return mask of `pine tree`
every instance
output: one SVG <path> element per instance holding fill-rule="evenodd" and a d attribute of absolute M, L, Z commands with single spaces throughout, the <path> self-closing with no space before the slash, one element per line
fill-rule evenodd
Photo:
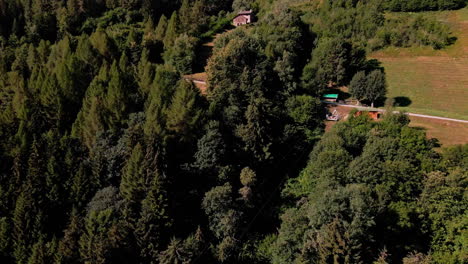
<path fill-rule="evenodd" d="M 190 133 L 191 129 L 194 128 L 201 117 L 202 111 L 199 107 L 198 102 L 198 94 L 193 84 L 184 80 L 179 82 L 172 100 L 172 102 L 168 109 L 167 114 L 167 128 L 172 131 L 176 134 L 180 135 L 184 135 L 186 138 Z"/>
<path fill-rule="evenodd" d="M 175 264 L 184 263 L 184 256 L 185 254 L 182 242 L 181 240 L 174 237 L 173 237 L 170 242 L 166 250 L 162 251 L 158 257 L 158 263 L 163 264 Z"/>
<path fill-rule="evenodd" d="M 86 146 L 90 149 L 95 142 L 97 134 L 103 131 L 107 128 L 106 118 L 106 109 L 104 105 L 104 101 L 105 89 L 103 81 L 108 77 L 107 66 L 103 65 L 98 76 L 97 75 L 88 88 L 85 97 L 83 101 L 83 105 L 72 127 L 72 136 L 81 139 L 85 146 Z"/>
<path fill-rule="evenodd" d="M 74 174 L 72 179 L 72 183 L 70 189 L 70 200 L 76 207 L 80 209 L 84 208 L 89 199 L 91 195 L 95 190 L 97 183 L 93 181 L 92 173 L 90 169 L 81 161 L 77 170 Z"/>
<path fill-rule="evenodd" d="M 32 195 L 31 187 L 26 186 L 25 190 L 22 190 L 18 197 L 16 201 L 15 209 L 13 213 L 13 256 L 17 263 L 26 263 L 28 258 L 31 246 L 33 239 L 33 223 L 35 214 L 34 211 L 34 199 Z"/>
<path fill-rule="evenodd" d="M 179 12 L 179 21 L 182 29 L 186 29 L 190 28 L 192 22 L 191 19 L 191 8 L 188 0 L 182 0 L 182 4 L 178 12 Z"/>
<path fill-rule="evenodd" d="M 127 44 L 131 61 L 134 65 L 138 63 L 140 54 L 141 54 L 141 43 L 136 31 L 132 29 L 129 34 L 127 38 Z"/>
<path fill-rule="evenodd" d="M 166 193 L 164 183 L 157 168 L 153 168 L 150 175 L 151 179 L 151 185 L 144 200 L 141 203 L 141 212 L 140 217 L 136 225 L 135 231 L 138 245 L 140 249 L 140 254 L 144 260 L 149 261 L 149 263 L 157 263 L 156 260 L 161 247 L 166 244 L 167 236 L 171 223 L 168 211 L 169 207 Z"/>
<path fill-rule="evenodd" d="M 101 55 L 107 58 L 111 58 L 114 52 L 113 51 L 113 47 L 111 43 L 111 40 L 107 34 L 103 29 L 99 29 L 90 36 L 90 41 L 92 45 L 99 53 Z"/>
<path fill-rule="evenodd" d="M 57 248 L 57 241 L 55 237 L 49 242 L 45 242 L 43 237 L 41 237 L 34 245 L 32 248 L 31 256 L 29 257 L 28 264 L 44 264 L 53 263 Z"/>
<path fill-rule="evenodd" d="M 60 88 L 57 80 L 54 74 L 48 75 L 41 88 L 39 96 L 40 96 L 40 101 L 43 107 L 45 115 L 50 122 L 51 127 L 60 127 L 61 121 L 69 121 L 67 120 L 63 120 L 63 111 L 64 111 L 62 103 L 63 101 L 62 97 L 60 93 Z"/>
<path fill-rule="evenodd" d="M 154 65 L 148 60 L 149 54 L 149 50 L 147 49 L 143 49 L 141 56 L 141 58 L 138 65 L 138 70 L 137 79 L 139 87 L 139 92 L 144 95 L 147 96 L 150 90 L 150 87 L 154 79 L 155 71 L 155 65 Z"/>
<path fill-rule="evenodd" d="M 157 26 L 155 30 L 155 36 L 156 40 L 163 41 L 166 34 L 167 26 L 168 28 L 168 23 L 167 19 L 165 15 L 161 15 Z"/>
<path fill-rule="evenodd" d="M 146 121 L 144 127 L 145 136 L 152 138 L 163 135 L 165 132 L 166 123 L 165 113 L 169 103 L 173 94 L 173 89 L 180 77 L 170 66 L 159 66 L 156 70 L 156 74 L 147 99 L 145 112 L 146 116 Z"/>
<path fill-rule="evenodd" d="M 109 76 L 110 74 L 110 80 L 108 86 L 107 93 L 105 99 L 105 105 L 107 109 L 109 114 L 106 121 L 111 129 L 115 129 L 122 124 L 126 117 L 127 109 L 127 98 L 125 85 L 121 70 L 119 68 L 116 61 L 114 61 L 110 69 Z"/>
<path fill-rule="evenodd" d="M 135 218 L 139 211 L 139 204 L 144 198 L 146 187 L 146 182 L 144 162 L 144 156 L 142 146 L 138 143 L 133 149 L 131 154 L 124 169 L 124 171 L 120 185 L 120 192 L 122 196 L 125 200 L 127 204 L 127 210 L 128 215 L 126 216 L 131 223 Z"/>
<path fill-rule="evenodd" d="M 200 170 L 210 172 L 216 172 L 216 169 L 223 164 L 223 159 L 225 158 L 226 150 L 226 144 L 222 136 L 219 126 L 220 126 L 219 122 L 215 121 L 210 121 L 206 126 L 203 137 L 200 138 L 197 143 L 197 151 L 194 155 L 195 161 L 194 166 Z"/>
<path fill-rule="evenodd" d="M 179 33 L 180 22 L 178 18 L 178 15 L 176 11 L 174 11 L 168 23 L 167 28 L 163 42 L 164 42 L 164 46 L 166 49 L 172 46 Z"/>
<path fill-rule="evenodd" d="M 81 257 L 81 261 L 85 263 L 115 263 L 120 262 L 127 263 L 131 260 L 124 260 L 125 252 L 123 246 L 124 235 L 123 237 L 124 228 L 119 220 L 121 216 L 120 213 L 122 201 L 117 188 L 110 186 L 97 191 L 88 206 L 87 215 L 85 219 L 83 231 L 79 243 L 80 247 L 79 252 Z"/>
<path fill-rule="evenodd" d="M 88 66 L 88 70 L 85 72 L 90 76 L 91 76 L 95 74 L 99 68 L 100 64 L 100 58 L 98 53 L 94 48 L 91 43 L 89 35 L 83 34 L 78 38 L 78 42 L 75 54 L 80 61 L 82 63 L 83 63 Z"/>
<path fill-rule="evenodd" d="M 11 235 L 11 225 L 9 219 L 6 217 L 0 217 L 0 260 L 5 260 L 9 257 L 10 253 L 10 247 L 12 242 Z"/>
<path fill-rule="evenodd" d="M 70 218 L 68 226 L 64 232 L 64 236 L 60 241 L 58 247 L 55 263 L 60 264 L 76 264 L 80 263 L 79 248 L 79 244 L 78 244 L 80 236 L 82 225 L 81 220 L 79 216 L 76 208 L 73 208 Z"/>

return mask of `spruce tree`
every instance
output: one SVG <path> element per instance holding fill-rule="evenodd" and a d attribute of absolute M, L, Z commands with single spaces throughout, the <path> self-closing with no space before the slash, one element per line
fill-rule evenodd
<path fill-rule="evenodd" d="M 70 217 L 69 223 L 67 227 L 64 231 L 64 235 L 58 244 L 58 248 L 56 256 L 55 263 L 60 264 L 76 264 L 80 263 L 79 248 L 79 241 L 82 225 L 81 220 L 78 214 L 78 210 L 73 207 Z"/>
<path fill-rule="evenodd" d="M 139 205 L 144 196 L 146 188 L 146 182 L 144 162 L 144 158 L 143 149 L 141 145 L 137 144 L 133 149 L 125 167 L 120 185 L 120 192 L 122 196 L 126 201 L 128 222 L 129 221 L 132 222 L 136 217 L 139 211 Z"/>
<path fill-rule="evenodd" d="M 140 94 L 147 96 L 150 90 L 150 87 L 154 79 L 155 71 L 156 66 L 149 61 L 149 50 L 147 49 L 143 49 L 142 51 L 141 58 L 138 65 L 138 70 L 137 81 L 139 86 L 139 90 Z"/>
<path fill-rule="evenodd" d="M 163 41 L 166 34 L 166 32 L 168 24 L 167 18 L 165 15 L 161 15 L 157 26 L 155 30 L 155 36 L 156 40 Z"/>
<path fill-rule="evenodd" d="M 7 217 L 0 217 L 0 260 L 5 260 L 9 258 L 11 247 L 10 249 L 12 241 L 13 242 L 11 238 L 11 228 L 10 219 Z"/>
<path fill-rule="evenodd" d="M 201 117 L 202 111 L 199 105 L 198 92 L 194 89 L 196 89 L 192 83 L 184 80 L 181 80 L 177 86 L 175 93 L 173 97 L 172 102 L 167 111 L 167 128 L 171 131 L 178 135 L 182 135 L 186 137 L 190 134 L 191 129 L 194 128 Z"/>
<path fill-rule="evenodd" d="M 169 215 L 169 205 L 164 183 L 158 169 L 154 167 L 150 175 L 151 185 L 144 200 L 141 203 L 141 213 L 137 223 L 135 231 L 138 245 L 140 249 L 140 256 L 148 263 L 157 263 L 156 260 L 159 252 L 167 239 L 168 232 L 172 222 Z"/>
<path fill-rule="evenodd" d="M 31 247 L 31 243 L 33 242 L 34 223 L 33 223 L 35 215 L 34 206 L 34 199 L 32 195 L 32 190 L 30 186 L 25 186 L 26 188 L 21 191 L 16 201 L 15 208 L 13 215 L 13 231 L 12 235 L 14 239 L 13 240 L 13 256 L 17 263 L 26 263 L 28 258 Z"/>
<path fill-rule="evenodd" d="M 168 23 L 166 32 L 164 38 L 163 42 L 166 49 L 172 46 L 179 33 L 180 22 L 178 18 L 178 15 L 176 11 L 174 11 Z"/>
<path fill-rule="evenodd" d="M 90 76 L 94 74 L 98 71 L 100 63 L 100 58 L 98 52 L 96 51 L 91 43 L 89 35 L 83 34 L 78 38 L 78 42 L 75 54 L 76 54 L 81 63 L 83 63 L 88 66 L 86 73 Z"/>
<path fill-rule="evenodd" d="M 53 73 L 52 75 L 48 75 L 41 88 L 39 96 L 40 96 L 40 101 L 44 110 L 43 110 L 45 115 L 50 122 L 51 127 L 55 127 L 60 128 L 61 121 L 66 121 L 70 122 L 70 120 L 62 120 L 64 113 L 63 114 L 64 109 L 62 96 L 60 93 L 60 88 L 56 77 Z"/>
<path fill-rule="evenodd" d="M 145 136 L 152 138 L 159 136 L 165 133 L 165 124 L 166 120 L 165 116 L 166 110 L 173 94 L 173 89 L 180 77 L 170 66 L 159 66 L 156 70 L 155 78 L 150 88 L 150 92 L 147 99 L 145 112 L 146 116 L 146 121 L 144 127 Z"/>
<path fill-rule="evenodd" d="M 88 88 L 84 99 L 82 107 L 72 127 L 72 136 L 81 139 L 84 145 L 90 149 L 94 143 L 99 132 L 103 132 L 107 127 L 106 108 L 104 104 L 105 88 L 106 83 L 104 82 L 108 77 L 107 65 L 103 65 L 98 76 L 95 77 Z"/>
<path fill-rule="evenodd" d="M 108 84 L 107 93 L 105 99 L 105 106 L 107 109 L 109 114 L 106 121 L 111 129 L 115 129 L 121 125 L 126 118 L 127 108 L 127 97 L 125 83 L 123 78 L 122 73 L 118 66 L 116 61 L 114 61 L 111 67 L 109 72 L 110 80 Z"/>

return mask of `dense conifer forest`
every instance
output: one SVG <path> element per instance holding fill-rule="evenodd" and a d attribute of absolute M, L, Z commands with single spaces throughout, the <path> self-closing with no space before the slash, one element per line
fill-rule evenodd
<path fill-rule="evenodd" d="M 385 71 L 376 60 L 366 58 L 366 52 L 389 46 L 401 47 L 418 45 L 442 48 L 451 43 L 452 37 L 444 24 L 424 17 L 405 19 L 385 16 L 386 11 L 412 11 L 454 9 L 464 5 L 467 1 L 451 0 L 418 1 L 338 0 L 311 1 L 289 0 L 0 0 L 0 263 L 36 264 L 183 263 L 464 263 L 468 261 L 467 223 L 468 145 L 439 149 L 437 139 L 427 139 L 425 131 L 409 126 L 408 116 L 401 114 L 388 114 L 378 123 L 365 116 L 351 117 L 324 133 L 325 110 L 319 98 L 330 88 L 349 85 L 351 94 L 363 102 L 383 105 L 386 90 Z M 235 28 L 230 23 L 236 12 L 249 9 L 255 13 L 255 23 Z M 205 71 L 208 77 L 207 93 L 202 93 L 185 75 Z M 214 45 L 207 58 L 206 43 L 214 40 Z M 310 5 L 307 9 L 295 8 L 305 2 Z"/>

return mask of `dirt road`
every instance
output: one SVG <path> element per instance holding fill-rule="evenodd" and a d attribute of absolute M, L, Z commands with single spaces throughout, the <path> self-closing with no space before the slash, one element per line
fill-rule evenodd
<path fill-rule="evenodd" d="M 404 113 L 410 116 L 425 118 L 440 120 L 455 122 L 466 123 L 468 124 L 468 120 L 457 119 L 435 116 L 425 115 L 413 113 Z M 355 108 L 366 111 L 375 111 L 384 112 L 387 110 L 377 108 L 365 107 L 356 105 L 340 104 L 341 103 L 328 102 L 324 101 L 324 103 L 340 106 L 344 107 Z M 399 113 L 399 111 L 394 111 L 394 113 Z"/>

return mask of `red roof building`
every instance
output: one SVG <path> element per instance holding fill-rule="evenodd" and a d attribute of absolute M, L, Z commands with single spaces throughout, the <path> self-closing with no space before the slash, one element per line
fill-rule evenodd
<path fill-rule="evenodd" d="M 243 11 L 239 12 L 235 18 L 233 20 L 233 25 L 237 27 L 242 25 L 249 24 L 252 22 L 253 14 L 252 10 L 248 10 L 250 11 Z"/>
<path fill-rule="evenodd" d="M 363 115 L 366 115 L 370 117 L 371 119 L 375 120 L 379 120 L 381 118 L 382 114 L 381 112 L 377 111 L 357 111 L 354 115 L 355 117 Z"/>

